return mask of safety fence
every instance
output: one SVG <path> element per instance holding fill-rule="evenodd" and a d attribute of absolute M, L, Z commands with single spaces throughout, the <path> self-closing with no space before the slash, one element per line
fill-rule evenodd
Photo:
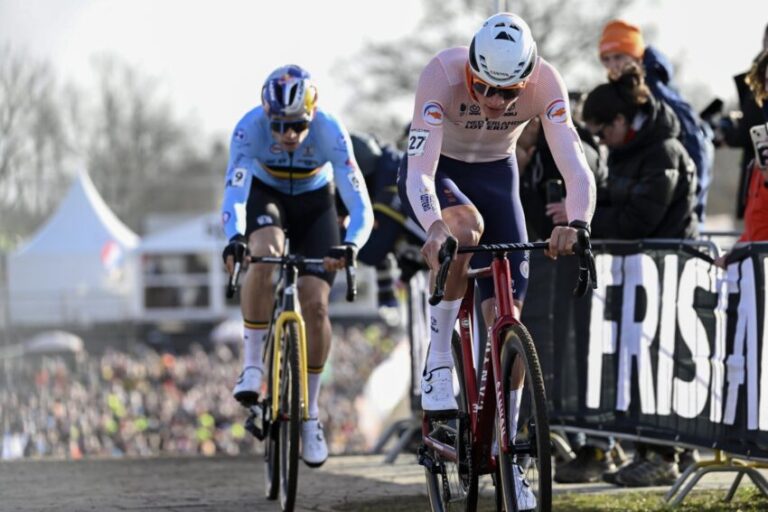
<path fill-rule="evenodd" d="M 718 256 L 719 250 L 712 242 L 651 241 L 629 242 L 594 242 L 599 287 L 582 299 L 572 298 L 576 272 L 575 258 L 559 258 L 555 263 L 538 254 L 532 254 L 529 287 L 522 318 L 535 340 L 542 364 L 551 405 L 550 416 L 552 424 L 601 433 L 723 450 L 731 454 L 768 460 L 768 347 L 764 342 L 768 337 L 766 283 L 768 272 L 768 243 L 753 244 L 738 250 L 738 259 L 723 270 L 705 260 Z"/>

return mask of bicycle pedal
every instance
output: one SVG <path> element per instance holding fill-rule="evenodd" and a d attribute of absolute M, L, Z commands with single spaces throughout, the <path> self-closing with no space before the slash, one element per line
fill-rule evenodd
<path fill-rule="evenodd" d="M 260 441 L 264 440 L 266 436 L 266 430 L 265 428 L 263 411 L 261 405 L 256 405 L 249 407 L 251 413 L 245 422 L 244 429 L 250 433 Z"/>
<path fill-rule="evenodd" d="M 243 425 L 246 430 L 251 433 L 251 435 L 260 441 L 263 441 L 266 436 L 262 427 L 263 423 L 261 414 L 257 414 L 254 410 L 257 407 L 253 407 L 251 410 L 251 414 L 245 421 L 245 425 Z"/>
<path fill-rule="evenodd" d="M 246 431 L 247 431 L 255 437 L 260 441 L 264 441 L 265 435 L 261 428 L 256 425 L 252 417 L 249 417 L 245 422 L 244 427 Z"/>

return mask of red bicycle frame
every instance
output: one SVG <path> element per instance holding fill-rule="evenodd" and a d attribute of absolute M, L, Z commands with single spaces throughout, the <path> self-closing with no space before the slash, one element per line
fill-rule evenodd
<path fill-rule="evenodd" d="M 521 323 L 515 315 L 515 309 L 512 297 L 512 283 L 509 262 L 504 252 L 495 253 L 491 267 L 469 271 L 467 289 L 461 305 L 458 318 L 463 372 L 463 385 L 469 405 L 469 424 L 474 447 L 482 447 L 482 451 L 472 450 L 473 464 L 480 470 L 479 475 L 495 471 L 496 461 L 491 455 L 491 450 L 494 422 L 497 410 L 501 417 L 506 417 L 502 383 L 499 378 L 501 371 L 500 352 L 501 334 L 507 327 Z M 479 388 L 476 375 L 473 353 L 474 279 L 487 276 L 489 272 L 493 277 L 497 312 L 497 317 L 491 329 L 491 335 L 487 341 L 483 359 Z M 425 415 L 422 427 L 423 441 L 425 445 L 439 452 L 444 458 L 458 463 L 456 448 L 430 437 L 430 421 Z M 509 450 L 509 437 L 505 421 L 499 422 L 501 436 L 499 446 L 506 454 Z M 488 392 L 492 383 L 494 399 L 488 400 Z M 485 464 L 476 464 L 485 460 Z"/>

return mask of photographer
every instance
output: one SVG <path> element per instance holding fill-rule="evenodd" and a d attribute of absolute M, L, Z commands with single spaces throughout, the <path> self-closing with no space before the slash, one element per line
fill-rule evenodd
<path fill-rule="evenodd" d="M 763 35 L 763 50 L 754 60 L 750 71 L 735 76 L 734 79 L 738 95 L 741 117 L 736 119 L 726 118 L 717 125 L 720 141 L 731 147 L 742 149 L 741 168 L 737 201 L 737 218 L 743 218 L 747 195 L 747 186 L 749 182 L 749 163 L 753 157 L 753 148 L 749 133 L 750 127 L 768 121 L 768 104 L 764 101 L 758 102 L 758 94 L 759 84 L 765 80 L 765 53 L 768 49 L 768 24 Z M 757 71 L 762 58 L 762 75 Z M 763 86 L 763 99 L 765 99 Z"/>
<path fill-rule="evenodd" d="M 527 232 L 530 240 L 542 240 L 547 238 L 556 224 L 567 225 L 564 199 L 565 192 L 561 178 L 550 149 L 545 139 L 539 118 L 532 118 L 526 126 L 517 142 L 516 151 L 518 166 L 521 171 L 520 183 L 521 199 L 525 215 Z M 598 189 L 605 180 L 606 171 L 604 159 L 601 155 L 596 140 L 582 125 L 574 120 L 574 124 L 581 141 L 587 163 L 594 174 Z"/>
<path fill-rule="evenodd" d="M 750 156 L 754 155 L 754 159 L 748 164 L 745 178 L 748 184 L 747 192 L 744 197 L 745 206 L 744 213 L 744 230 L 738 242 L 764 241 L 768 240 L 768 49 L 762 52 L 745 78 L 745 84 L 749 87 L 757 106 L 763 110 L 764 116 L 763 122 L 756 124 L 750 140 Z M 726 255 L 722 255 L 715 263 L 724 268 Z"/>

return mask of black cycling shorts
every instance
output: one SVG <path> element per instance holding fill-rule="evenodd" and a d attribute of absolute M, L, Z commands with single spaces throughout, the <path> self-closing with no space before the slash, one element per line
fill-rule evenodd
<path fill-rule="evenodd" d="M 302 255 L 309 258 L 324 258 L 332 246 L 340 244 L 340 232 L 334 200 L 334 189 L 331 183 L 319 189 L 294 196 L 285 194 L 253 178 L 246 208 L 246 239 L 253 232 L 266 227 L 278 227 L 286 230 L 290 243 L 290 252 Z M 300 270 L 299 275 L 312 275 L 320 278 L 332 285 L 336 272 L 326 272 L 321 265 L 312 265 Z"/>
<path fill-rule="evenodd" d="M 442 209 L 460 205 L 474 205 L 484 220 L 484 231 L 480 239 L 480 244 L 527 242 L 524 214 L 519 195 L 519 180 L 515 156 L 496 161 L 468 163 L 441 155 L 439 159 L 435 177 L 435 193 Z M 529 270 L 529 252 L 513 251 L 508 254 L 513 285 L 513 299 L 523 301 L 527 290 Z M 407 158 L 403 158 L 398 176 L 398 189 L 405 212 L 416 221 L 415 215 L 408 199 L 406 190 Z M 477 279 L 481 300 L 494 297 L 494 289 L 492 277 Z M 490 266 L 493 256 L 490 252 L 475 253 L 471 260 L 472 269 Z"/>

